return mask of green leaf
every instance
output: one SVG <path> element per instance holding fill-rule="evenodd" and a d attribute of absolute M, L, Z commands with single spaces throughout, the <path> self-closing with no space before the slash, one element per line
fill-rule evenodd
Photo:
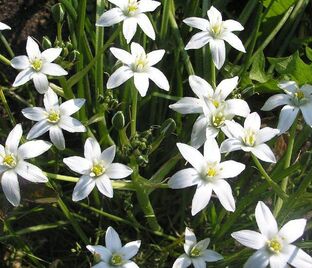
<path fill-rule="evenodd" d="M 288 10 L 290 6 L 294 5 L 297 1 L 298 0 L 264 0 L 263 2 L 263 6 L 267 8 L 270 7 L 270 9 L 267 13 L 265 17 L 266 18 L 275 17 L 283 14 Z"/>
<path fill-rule="evenodd" d="M 311 61 L 312 61 L 312 49 L 307 46 L 305 50 L 307 58 Z"/>
<path fill-rule="evenodd" d="M 261 52 L 257 53 L 256 57 L 254 59 L 249 76 L 251 80 L 254 80 L 258 82 L 263 83 L 267 82 L 269 80 L 269 76 L 265 73 L 265 58 L 262 50 Z"/>

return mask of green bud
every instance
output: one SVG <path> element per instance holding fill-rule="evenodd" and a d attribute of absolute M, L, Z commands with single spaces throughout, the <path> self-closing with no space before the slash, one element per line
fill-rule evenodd
<path fill-rule="evenodd" d="M 112 124 L 116 130 L 120 130 L 124 128 L 125 124 L 125 119 L 124 115 L 122 111 L 118 111 L 113 117 L 112 120 Z"/>
<path fill-rule="evenodd" d="M 171 118 L 170 118 L 166 120 L 165 120 L 161 126 L 160 131 L 161 135 L 164 137 L 169 135 L 176 129 L 176 125 L 175 121 Z"/>
<path fill-rule="evenodd" d="M 56 23 L 62 23 L 62 22 L 64 19 L 65 12 L 63 8 L 61 3 L 59 3 L 54 5 L 53 5 L 51 9 L 53 18 Z"/>
<path fill-rule="evenodd" d="M 44 50 L 48 49 L 52 47 L 52 44 L 50 40 L 47 36 L 44 36 L 42 39 L 42 46 Z"/>

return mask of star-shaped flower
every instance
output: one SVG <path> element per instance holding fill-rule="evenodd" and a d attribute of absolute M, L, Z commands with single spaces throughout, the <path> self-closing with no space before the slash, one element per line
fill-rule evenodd
<path fill-rule="evenodd" d="M 225 133 L 228 137 L 221 145 L 220 149 L 222 153 L 235 151 L 238 150 L 242 150 L 246 152 L 250 152 L 258 158 L 266 162 L 271 162 L 275 163 L 276 159 L 272 151 L 269 146 L 264 143 L 270 140 L 279 133 L 280 130 L 267 127 L 260 129 L 261 125 L 261 120 L 259 115 L 255 111 L 247 116 L 244 123 L 244 127 L 237 123 L 232 121 L 227 121 L 226 123 L 227 129 Z"/>
<path fill-rule="evenodd" d="M 112 227 L 108 227 L 106 232 L 105 239 L 105 247 L 98 245 L 93 246 L 91 245 L 87 245 L 87 249 L 93 254 L 95 255 L 95 259 L 100 260 L 97 264 L 91 267 L 98 268 L 139 268 L 133 261 L 129 260 L 136 255 L 139 249 L 141 244 L 140 240 L 133 241 L 126 244 L 122 246 L 120 238 L 118 234 Z"/>
<path fill-rule="evenodd" d="M 303 235 L 306 224 L 306 219 L 298 219 L 289 221 L 280 229 L 279 229 L 276 221 L 269 208 L 261 201 L 256 205 L 255 216 L 260 233 L 252 230 L 244 230 L 232 233 L 232 237 L 245 246 L 257 250 L 247 261 L 244 266 L 244 268 L 265 268 L 270 264 L 270 268 L 284 267 L 288 267 L 287 263 L 298 268 L 307 268 L 312 267 L 312 258 L 306 252 L 291 244 L 293 242 Z"/>
<path fill-rule="evenodd" d="M 72 133 L 77 132 L 85 132 L 86 128 L 82 125 L 80 121 L 70 116 L 71 115 L 79 110 L 86 101 L 83 99 L 72 99 L 65 102 L 59 105 L 58 97 L 56 93 L 50 88 L 44 95 L 44 108 L 39 107 L 27 108 L 22 110 L 23 115 L 27 118 L 34 121 L 38 121 L 31 129 L 27 135 L 27 139 L 33 139 L 39 137 L 49 130 L 49 135 L 52 142 L 58 149 L 63 150 L 65 149 L 65 140 L 63 134 L 62 129 Z"/>
<path fill-rule="evenodd" d="M 206 267 L 206 262 L 215 262 L 222 259 L 224 257 L 215 251 L 206 249 L 209 245 L 211 239 L 207 238 L 198 242 L 194 233 L 190 229 L 186 227 L 185 232 L 185 238 L 184 249 L 185 253 L 178 257 L 178 258 L 173 264 L 172 268 L 184 268 L 189 267 L 192 263 L 195 268 Z"/>
<path fill-rule="evenodd" d="M 76 185 L 72 197 L 73 201 L 79 201 L 87 197 L 96 185 L 101 193 L 109 198 L 113 198 L 113 188 L 110 179 L 119 179 L 127 177 L 133 172 L 131 168 L 123 164 L 117 163 L 112 163 L 116 152 L 116 146 L 114 145 L 106 149 L 101 154 L 101 149 L 99 143 L 93 138 L 88 138 L 85 143 L 84 150 L 84 154 L 85 158 L 77 156 L 65 158 L 62 160 L 70 169 L 82 175 Z"/>
<path fill-rule="evenodd" d="M 202 147 L 207 137 L 216 137 L 220 130 L 224 130 L 226 120 L 232 120 L 235 115 L 245 117 L 251 112 L 246 101 L 239 99 L 226 99 L 236 87 L 238 83 L 238 76 L 221 81 L 214 91 L 210 84 L 203 79 L 192 74 L 189 78 L 189 83 L 192 90 L 198 98 L 190 97 L 184 97 L 176 103 L 169 106 L 173 110 L 183 114 L 199 113 L 200 114 L 193 126 L 191 137 L 191 145 L 196 148 Z"/>
<path fill-rule="evenodd" d="M 11 30 L 11 27 L 4 23 L 0 22 L 0 31 L 5 30 Z"/>
<path fill-rule="evenodd" d="M 242 31 L 244 28 L 240 23 L 234 20 L 230 20 L 222 21 L 222 16 L 220 12 L 212 6 L 207 12 L 209 20 L 203 19 L 204 18 L 191 17 L 182 21 L 192 27 L 202 31 L 194 35 L 184 49 L 196 49 L 200 48 L 209 43 L 213 61 L 218 70 L 224 65 L 226 55 L 225 50 L 225 45 L 224 41 L 228 42 L 231 46 L 240 51 L 246 53 L 245 49 L 241 41 L 232 31 Z"/>
<path fill-rule="evenodd" d="M 47 77 L 47 75 L 56 76 L 60 76 L 67 75 L 67 72 L 60 66 L 58 64 L 52 63 L 60 54 L 62 50 L 61 48 L 50 48 L 46 50 L 41 53 L 38 44 L 30 37 L 28 37 L 26 46 L 27 56 L 26 55 L 14 57 L 11 61 L 11 66 L 16 69 L 21 71 L 17 76 L 13 84 L 14 88 L 20 86 L 24 84 L 30 80 L 33 80 L 35 87 L 40 94 L 44 94 L 48 90 L 49 84 Z"/>
<path fill-rule="evenodd" d="M 261 109 L 265 111 L 271 110 L 279 106 L 285 105 L 282 109 L 279 117 L 278 128 L 281 134 L 287 131 L 293 123 L 300 109 L 305 121 L 311 128 L 312 126 L 312 86 L 307 84 L 299 88 L 296 82 L 292 81 L 287 82 L 283 82 L 279 84 L 279 87 L 284 90 L 285 94 L 277 94 L 272 96 L 266 101 L 264 105 Z"/>
<path fill-rule="evenodd" d="M 169 187 L 175 189 L 185 188 L 190 186 L 197 185 L 196 191 L 192 201 L 192 215 L 194 215 L 206 207 L 210 200 L 213 190 L 224 208 L 229 211 L 235 211 L 235 203 L 230 185 L 223 179 L 235 177 L 241 173 L 245 169 L 245 165 L 232 160 L 221 162 L 221 154 L 217 143 L 214 138 L 210 138 L 205 142 L 204 149 L 204 155 L 194 148 L 186 144 L 178 143 L 177 145 L 180 152 L 186 161 L 187 160 L 194 168 L 189 168 L 179 171 L 172 176 L 168 182 Z"/>
<path fill-rule="evenodd" d="M 119 86 L 132 77 L 134 77 L 134 84 L 137 89 L 142 97 L 145 96 L 149 86 L 149 78 L 159 87 L 167 91 L 169 90 L 169 84 L 167 79 L 162 72 L 153 66 L 161 60 L 165 54 L 165 50 L 156 50 L 146 54 L 142 46 L 132 41 L 131 46 L 131 54 L 125 50 L 119 49 L 114 47 L 110 49 L 114 56 L 124 64 L 124 65 L 116 70 L 109 78 L 107 84 L 107 89 L 115 88 Z"/>
<path fill-rule="evenodd" d="M 47 177 L 43 173 L 41 169 L 25 160 L 36 157 L 44 153 L 51 147 L 50 143 L 40 140 L 27 142 L 18 147 L 22 134 L 22 128 L 21 124 L 17 124 L 8 135 L 4 146 L 0 145 L 0 173 L 2 189 L 8 201 L 14 206 L 18 206 L 20 203 L 20 191 L 18 177 L 19 176 L 29 181 L 37 183 L 44 183 L 48 181 Z"/>
<path fill-rule="evenodd" d="M 96 22 L 96 26 L 100 26 L 107 27 L 123 21 L 123 34 L 128 44 L 136 33 L 137 25 L 138 24 L 145 34 L 152 39 L 155 40 L 155 32 L 151 23 L 148 17 L 143 13 L 154 11 L 161 3 L 157 1 L 147 0 L 143 0 L 139 1 L 135 0 L 108 0 L 116 6 L 118 6 L 102 14 L 98 21 Z"/>

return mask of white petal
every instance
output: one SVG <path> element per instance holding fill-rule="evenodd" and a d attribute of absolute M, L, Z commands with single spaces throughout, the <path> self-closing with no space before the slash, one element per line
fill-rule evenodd
<path fill-rule="evenodd" d="M 85 101 L 85 99 L 79 98 L 77 99 L 72 99 L 65 102 L 60 105 L 60 113 L 63 115 L 67 115 L 69 116 L 75 113 L 84 105 Z"/>
<path fill-rule="evenodd" d="M 266 127 L 259 130 L 256 135 L 256 143 L 259 144 L 264 143 L 270 140 L 274 137 L 279 134 L 279 130 L 278 129 L 274 129 L 269 127 Z"/>
<path fill-rule="evenodd" d="M 23 131 L 22 128 L 21 124 L 17 124 L 10 132 L 7 137 L 5 144 L 5 148 L 11 153 L 16 154 L 20 140 L 22 136 Z"/>
<path fill-rule="evenodd" d="M 200 240 L 194 247 L 200 250 L 201 251 L 202 251 L 208 248 L 208 247 L 210 243 L 210 238 L 205 238 L 207 239 Z"/>
<path fill-rule="evenodd" d="M 139 268 L 139 267 L 135 262 L 131 261 L 128 261 L 121 266 L 124 268 Z"/>
<path fill-rule="evenodd" d="M 136 16 L 137 20 L 137 22 L 140 27 L 147 36 L 153 40 L 155 40 L 155 32 L 153 26 L 150 21 L 148 17 L 144 14 L 142 13 Z"/>
<path fill-rule="evenodd" d="M 230 44 L 231 46 L 239 51 L 246 53 L 246 51 L 242 42 L 236 35 L 230 32 L 226 32 L 222 34 L 221 38 Z"/>
<path fill-rule="evenodd" d="M 49 134 L 51 142 L 60 150 L 64 150 L 65 148 L 65 141 L 63 133 L 61 129 L 56 125 L 54 126 L 52 126 L 49 130 Z"/>
<path fill-rule="evenodd" d="M 207 185 L 198 186 L 194 195 L 192 202 L 192 208 L 191 212 L 192 216 L 193 216 L 206 207 L 210 200 L 212 192 L 212 188 L 211 185 L 207 184 Z"/>
<path fill-rule="evenodd" d="M 220 169 L 220 173 L 218 176 L 218 178 L 232 178 L 237 176 L 245 169 L 245 165 L 241 163 L 232 160 L 228 160 L 228 161 L 221 162 L 218 167 Z"/>
<path fill-rule="evenodd" d="M 277 107 L 282 105 L 291 104 L 291 98 L 289 95 L 285 94 L 277 94 L 272 96 L 266 101 L 261 109 L 261 110 L 265 111 L 269 111 L 272 110 Z"/>
<path fill-rule="evenodd" d="M 15 167 L 15 171 L 16 171 L 18 175 L 27 180 L 32 182 L 39 183 L 43 183 L 48 182 L 48 181 L 47 177 L 43 174 L 42 170 L 36 166 L 30 163 L 23 161 L 19 161 L 17 166 Z"/>
<path fill-rule="evenodd" d="M 100 177 L 96 179 L 95 180 L 96 185 L 99 191 L 104 195 L 110 198 L 114 197 L 113 196 L 113 191 L 112 184 L 107 175 L 105 174 Z"/>
<path fill-rule="evenodd" d="M 61 117 L 59 122 L 58 125 L 58 126 L 67 131 L 72 133 L 77 132 L 85 132 L 86 130 L 85 126 L 83 126 L 81 122 L 76 119 L 69 116 L 65 116 L 65 115 Z"/>
<path fill-rule="evenodd" d="M 212 40 L 212 37 L 206 32 L 199 32 L 192 36 L 190 40 L 187 44 L 185 48 L 185 50 L 192 49 L 198 49 L 204 46 L 210 41 Z"/>
<path fill-rule="evenodd" d="M 41 58 L 41 53 L 38 44 L 30 37 L 28 37 L 26 45 L 26 48 L 27 54 L 30 60 L 32 60 L 36 58 Z"/>
<path fill-rule="evenodd" d="M 92 268 L 111 268 L 111 267 L 108 263 L 110 262 L 106 263 L 102 261 L 100 261 L 100 262 L 92 266 Z"/>
<path fill-rule="evenodd" d="M 219 132 L 219 128 L 215 128 L 214 126 L 207 126 L 206 129 L 206 138 L 216 138 Z"/>
<path fill-rule="evenodd" d="M 103 162 L 104 160 L 105 166 L 106 166 L 110 165 L 112 162 L 115 156 L 116 152 L 116 147 L 117 146 L 113 145 L 109 147 L 102 152 L 100 158 Z"/>
<path fill-rule="evenodd" d="M 95 185 L 95 180 L 88 175 L 83 175 L 79 180 L 75 186 L 72 197 L 72 200 L 76 202 L 77 201 L 79 201 L 85 198 L 90 194 L 93 189 Z M 63 162 L 65 160 L 64 158 Z"/>
<path fill-rule="evenodd" d="M 205 250 L 202 255 L 201 257 L 205 260 L 203 261 L 210 262 L 215 262 L 220 260 L 224 257 L 215 251 L 211 250 Z"/>
<path fill-rule="evenodd" d="M 211 7 L 207 12 L 207 13 L 209 20 L 210 24 L 214 25 L 215 24 L 220 24 L 218 23 L 222 22 L 222 16 L 220 12 L 213 6 L 211 6 Z"/>
<path fill-rule="evenodd" d="M 169 105 L 169 108 L 173 110 L 182 114 L 202 113 L 203 113 L 202 104 L 200 100 L 196 98 L 188 97 L 184 97 L 177 102 L 173 104 Z"/>
<path fill-rule="evenodd" d="M 276 159 L 273 152 L 272 151 L 268 145 L 264 144 L 259 144 L 252 148 L 251 147 L 251 151 L 255 156 L 263 161 L 272 163 L 276 163 Z"/>
<path fill-rule="evenodd" d="M 242 146 L 242 145 L 241 141 L 234 138 L 229 138 L 222 142 L 220 149 L 221 153 L 225 153 L 234 151 L 241 150 Z"/>
<path fill-rule="evenodd" d="M 280 134 L 284 133 L 290 128 L 294 121 L 299 111 L 299 108 L 293 106 L 287 105 L 281 109 L 280 117 L 279 115 L 279 120 L 277 128 L 280 130 Z"/>
<path fill-rule="evenodd" d="M 136 56 L 140 56 L 141 54 L 145 54 L 145 51 L 143 47 L 139 44 L 135 42 L 132 42 L 130 46 L 131 52 L 132 55 Z"/>
<path fill-rule="evenodd" d="M 170 85 L 169 87 L 169 83 L 166 77 L 161 71 L 156 68 L 152 67 L 150 67 L 148 71 L 148 75 L 151 80 L 160 88 L 164 90 L 169 91 Z"/>
<path fill-rule="evenodd" d="M 112 252 L 116 252 L 120 250 L 122 247 L 122 245 L 118 234 L 114 229 L 113 227 L 108 227 L 106 232 L 105 239 L 105 244 L 108 249 Z"/>
<path fill-rule="evenodd" d="M 293 245 L 288 245 L 288 246 L 291 250 L 292 253 L 290 257 L 289 255 L 288 263 L 295 267 L 299 268 L 307 268 L 312 267 L 312 259 L 310 255 L 309 255 L 304 251 L 297 247 Z"/>
<path fill-rule="evenodd" d="M 32 108 L 25 108 L 22 110 L 22 114 L 27 118 L 34 121 L 40 121 L 46 119 L 47 115 L 46 116 L 46 112 L 43 108 L 39 107 L 34 107 Z"/>
<path fill-rule="evenodd" d="M 90 171 L 92 163 L 86 159 L 78 156 L 71 156 L 73 157 L 68 157 L 63 159 L 63 162 L 72 170 L 77 173 L 81 174 L 85 174 Z"/>
<path fill-rule="evenodd" d="M 96 26 L 101 26 L 106 27 L 111 26 L 118 23 L 122 21 L 126 18 L 121 9 L 119 8 L 113 8 L 103 13 L 100 17 L 96 23 Z"/>
<path fill-rule="evenodd" d="M 210 46 L 210 50 L 212 55 L 213 61 L 217 69 L 220 70 L 223 65 L 225 61 L 225 45 L 223 40 L 215 39 L 211 39 L 209 44 Z"/>
<path fill-rule="evenodd" d="M 47 75 L 56 76 L 63 76 L 68 74 L 66 70 L 63 69 L 60 65 L 53 63 L 45 63 L 42 67 L 41 72 Z"/>
<path fill-rule="evenodd" d="M 129 79 L 133 76 L 133 72 L 130 68 L 126 66 L 121 66 L 123 67 L 118 68 L 109 78 L 107 82 L 107 88 L 110 89 L 115 88 L 119 86 Z"/>
<path fill-rule="evenodd" d="M 232 91 L 237 87 L 238 81 L 238 76 L 236 76 L 234 77 L 229 79 L 225 79 L 220 82 L 217 87 L 215 91 L 215 95 L 219 95 L 223 101 L 224 100 L 225 100 Z"/>
<path fill-rule="evenodd" d="M 206 167 L 206 163 L 204 158 L 202 154 L 196 149 L 186 144 L 181 143 L 177 143 L 177 146 L 181 154 L 186 161 L 188 161 L 200 174 Z"/>
<path fill-rule="evenodd" d="M 113 47 L 109 49 L 115 57 L 123 63 L 128 64 L 126 65 L 131 65 L 132 62 L 133 64 L 134 58 L 129 52 L 128 52 L 122 49 L 117 48 Z"/>
<path fill-rule="evenodd" d="M 184 246 L 187 245 L 188 247 L 189 248 L 193 246 L 197 243 L 197 241 L 196 237 L 194 233 L 190 228 L 186 227 L 185 230 L 185 242 Z M 188 254 L 190 252 L 187 250 L 184 251 Z"/>
<path fill-rule="evenodd" d="M 45 120 L 43 120 L 38 122 L 32 127 L 27 135 L 27 139 L 30 140 L 38 137 L 42 135 L 50 129 L 51 125 Z"/>
<path fill-rule="evenodd" d="M 246 118 L 244 122 L 244 128 L 246 129 L 250 129 L 255 131 L 255 132 L 259 131 L 261 124 L 261 120 L 259 114 L 255 112 L 251 113 L 250 113 Z"/>
<path fill-rule="evenodd" d="M 255 212 L 256 221 L 260 231 L 266 238 L 270 239 L 275 235 L 278 233 L 278 228 L 277 223 L 273 215 L 268 207 L 261 201 L 259 201 L 256 207 Z"/>
<path fill-rule="evenodd" d="M 192 258 L 191 261 L 192 259 L 192 263 L 194 267 L 195 268 L 205 268 L 207 267 L 205 261 L 201 258 Z"/>
<path fill-rule="evenodd" d="M 117 163 L 113 163 L 111 164 L 110 164 L 108 168 L 107 168 L 105 173 L 109 178 L 114 179 L 119 179 L 124 178 L 130 175 L 133 171 L 132 169 L 127 166 L 123 164 Z"/>
<path fill-rule="evenodd" d="M 247 261 L 244 266 L 244 268 L 256 268 L 254 267 L 261 268 L 265 268 L 268 266 L 269 262 L 269 255 L 265 249 L 260 250 L 256 251 Z"/>
<path fill-rule="evenodd" d="M 299 87 L 298 86 L 296 82 L 292 81 L 283 81 L 281 82 L 277 85 L 287 93 L 295 93 Z"/>
<path fill-rule="evenodd" d="M 227 210 L 232 212 L 235 211 L 235 202 L 230 185 L 225 180 L 221 179 L 217 180 L 212 183 L 212 188 L 214 192 L 215 192 L 223 207 Z"/>
<path fill-rule="evenodd" d="M 221 155 L 217 141 L 214 138 L 208 137 L 204 145 L 204 156 L 205 160 L 209 163 L 214 163 L 218 164 L 219 163 L 221 159 Z"/>
<path fill-rule="evenodd" d="M 143 1 L 139 1 L 138 3 L 138 7 L 141 13 L 142 12 L 151 12 L 155 10 L 159 5 L 160 5 L 162 4 L 158 1 L 155 1 L 145 0 Z"/>
<path fill-rule="evenodd" d="M 288 222 L 280 229 L 279 234 L 282 238 L 286 240 L 289 244 L 293 242 L 303 235 L 307 220 L 305 219 L 295 219 L 297 220 L 292 220 Z"/>
<path fill-rule="evenodd" d="M 186 268 L 190 266 L 192 262 L 191 263 L 191 259 L 185 254 L 183 254 L 177 258 L 174 263 L 172 267 L 173 268 Z"/>
<path fill-rule="evenodd" d="M 0 31 L 5 30 L 9 30 L 12 28 L 4 23 L 0 22 Z"/>
<path fill-rule="evenodd" d="M 40 72 L 35 72 L 37 73 L 33 73 L 32 77 L 34 84 L 35 87 L 37 91 L 41 94 L 42 94 L 46 93 L 49 87 L 49 83 L 46 75 Z"/>
<path fill-rule="evenodd" d="M 198 76 L 194 75 L 190 75 L 189 78 L 189 83 L 192 90 L 197 96 L 199 98 L 207 97 L 208 98 L 213 96 L 214 92 L 214 91 L 210 84 L 205 80 Z"/>
<path fill-rule="evenodd" d="M 250 111 L 249 105 L 248 104 L 245 100 L 239 99 L 230 99 L 226 101 L 226 110 L 225 110 L 227 114 L 231 114 L 243 117 L 247 117 L 249 115 Z"/>
<path fill-rule="evenodd" d="M 142 97 L 144 97 L 146 94 L 149 86 L 149 82 L 148 75 L 145 73 L 139 73 L 135 72 L 134 75 L 134 84 L 136 88 L 139 92 Z"/>
<path fill-rule="evenodd" d="M 41 140 L 37 140 L 35 141 L 29 141 L 21 145 L 18 149 L 18 157 L 23 159 L 27 159 L 36 157 L 42 154 L 50 149 L 51 145 L 51 143 Z"/>
<path fill-rule="evenodd" d="M 244 28 L 238 21 L 232 20 L 231 19 L 229 20 L 223 21 L 223 22 L 222 26 L 227 30 L 231 32 L 234 31 L 240 31 L 244 30 Z"/>
<path fill-rule="evenodd" d="M 28 57 L 24 55 L 23 56 L 19 56 L 15 57 L 11 60 L 11 66 L 16 69 L 21 70 L 26 69 L 30 67 L 30 63 Z"/>
<path fill-rule="evenodd" d="M 17 87 L 22 85 L 26 83 L 30 80 L 31 80 L 31 78 L 34 72 L 33 71 L 31 68 L 27 68 L 29 69 L 26 69 L 20 72 L 16 77 L 14 82 L 13 83 L 13 87 Z"/>
<path fill-rule="evenodd" d="M 128 260 L 133 257 L 137 254 L 141 244 L 141 241 L 139 240 L 135 241 L 133 241 L 128 243 L 123 246 L 119 252 L 123 255 L 124 259 L 128 259 Z"/>
<path fill-rule="evenodd" d="M 44 95 L 44 99 L 43 100 L 45 108 L 48 111 L 52 109 L 54 109 L 54 110 L 59 108 L 59 102 L 57 94 L 50 88 L 49 87 L 47 91 Z"/>
<path fill-rule="evenodd" d="M 275 255 L 271 255 L 269 260 L 270 262 L 270 268 L 287 268 L 289 267 L 287 263 L 287 259 L 282 257 L 285 257 L 281 254 L 277 254 Z"/>
<path fill-rule="evenodd" d="M 85 158 L 91 161 L 95 161 L 100 159 L 101 154 L 101 150 L 100 146 L 98 142 L 95 138 L 91 138 L 91 137 L 87 139 L 84 146 L 84 154 Z"/>
<path fill-rule="evenodd" d="M 109 262 L 112 254 L 111 253 L 108 249 L 103 246 L 97 245 L 91 246 L 93 245 L 87 245 L 86 248 L 93 254 L 99 254 L 101 258 L 101 260 L 106 261 L 104 262 Z"/>
<path fill-rule="evenodd" d="M 202 146 L 206 140 L 206 134 L 207 120 L 205 116 L 204 115 L 200 115 L 195 122 L 192 129 L 191 138 L 191 144 L 194 148 L 198 148 Z"/>
<path fill-rule="evenodd" d="M 151 52 L 146 55 L 148 60 L 148 64 L 151 66 L 152 66 L 159 62 L 163 57 L 165 53 L 165 50 L 161 49 L 160 50 L 156 50 Z"/>
<path fill-rule="evenodd" d="M 43 51 L 41 55 L 43 59 L 47 62 L 52 62 L 56 59 L 58 58 L 62 51 L 62 48 L 50 48 L 48 49 L 44 51 Z"/>
<path fill-rule="evenodd" d="M 184 169 L 177 172 L 169 179 L 168 184 L 169 188 L 175 189 L 179 189 L 189 187 L 197 184 L 200 180 L 201 179 L 199 173 L 193 168 L 186 168 L 188 169 Z"/>
<path fill-rule="evenodd" d="M 14 206 L 18 206 L 20 203 L 20 192 L 18 180 L 17 175 L 14 171 L 15 170 L 8 170 L 3 173 L 1 179 L 1 183 L 3 191 L 8 201 Z"/>
<path fill-rule="evenodd" d="M 305 121 L 308 126 L 312 127 L 312 98 L 308 103 L 300 107 L 301 110 Z"/>
<path fill-rule="evenodd" d="M 202 18 L 194 17 L 190 17 L 183 20 L 183 22 L 189 26 L 193 28 L 194 28 L 198 29 L 202 31 L 207 31 L 210 25 L 208 21 L 208 20 Z"/>
<path fill-rule="evenodd" d="M 233 238 L 243 245 L 250 248 L 258 250 L 266 245 L 266 238 L 261 234 L 255 231 L 249 230 L 240 230 L 242 231 L 233 232 L 231 235 Z"/>
<path fill-rule="evenodd" d="M 137 27 L 137 19 L 133 17 L 128 17 L 124 19 L 123 24 L 123 34 L 127 42 L 128 45 L 135 34 Z"/>

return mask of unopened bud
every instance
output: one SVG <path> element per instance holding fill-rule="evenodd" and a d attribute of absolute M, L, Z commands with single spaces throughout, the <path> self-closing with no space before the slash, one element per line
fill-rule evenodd
<path fill-rule="evenodd" d="M 52 47 L 52 44 L 50 40 L 47 36 L 44 36 L 42 39 L 42 46 L 44 50 L 48 49 Z"/>
<path fill-rule="evenodd" d="M 61 23 L 64 19 L 65 12 L 63 8 L 61 3 L 60 3 L 53 5 L 51 9 L 53 18 L 56 23 Z"/>
<path fill-rule="evenodd" d="M 113 116 L 112 120 L 112 124 L 116 130 L 120 130 L 124 128 L 125 124 L 125 118 L 123 113 L 121 112 L 123 111 L 119 111 Z"/>

